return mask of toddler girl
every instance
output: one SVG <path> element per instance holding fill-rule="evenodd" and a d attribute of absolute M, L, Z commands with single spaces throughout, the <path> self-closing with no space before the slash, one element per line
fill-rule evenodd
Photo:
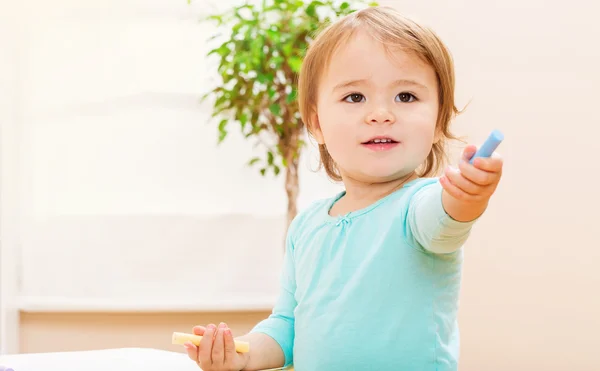
<path fill-rule="evenodd" d="M 458 302 L 461 280 L 462 248 L 475 221 L 482 215 L 501 177 L 502 160 L 498 155 L 469 162 L 476 149 L 473 145 L 465 149 L 458 169 L 447 167 L 441 177 L 433 177 L 445 164 L 444 148 L 448 140 L 454 138 L 449 129 L 450 121 L 458 112 L 454 104 L 454 71 L 451 56 L 442 42 L 431 30 L 412 21 L 390 8 L 372 7 L 349 15 L 325 29 L 311 45 L 304 60 L 299 81 L 299 103 L 303 119 L 310 133 L 318 141 L 323 167 L 331 178 L 343 182 L 345 190 L 331 198 L 318 201 L 300 213 L 289 227 L 280 295 L 271 315 L 238 340 L 250 342 L 250 353 L 236 353 L 232 335 L 226 324 L 194 327 L 194 334 L 205 335 L 199 347 L 186 343 L 188 354 L 204 370 L 257 370 L 293 364 L 296 371 L 395 370 L 456 370 L 459 356 Z"/>

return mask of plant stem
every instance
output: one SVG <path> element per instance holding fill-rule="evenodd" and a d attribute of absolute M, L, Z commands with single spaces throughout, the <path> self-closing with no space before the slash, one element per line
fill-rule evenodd
<path fill-rule="evenodd" d="M 286 235 L 291 223 L 297 214 L 297 200 L 299 192 L 299 179 L 298 175 L 299 161 L 299 155 L 297 152 L 297 148 L 286 147 L 286 151 L 285 156 L 287 164 L 286 169 L 285 188 L 288 201 L 287 214 Z M 293 140 L 292 143 L 296 144 L 297 140 Z M 293 147 L 297 147 L 294 144 Z"/>

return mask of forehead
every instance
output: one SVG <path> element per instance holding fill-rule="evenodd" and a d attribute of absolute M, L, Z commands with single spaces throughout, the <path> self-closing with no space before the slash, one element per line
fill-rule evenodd
<path fill-rule="evenodd" d="M 358 31 L 342 43 L 332 55 L 324 75 L 323 83 L 329 85 L 338 83 L 342 80 L 362 79 L 369 80 L 377 84 L 385 84 L 391 80 L 402 78 L 415 80 L 424 85 L 434 87 L 437 81 L 434 69 L 413 52 L 399 46 L 386 47 L 379 41 L 364 31 Z"/>

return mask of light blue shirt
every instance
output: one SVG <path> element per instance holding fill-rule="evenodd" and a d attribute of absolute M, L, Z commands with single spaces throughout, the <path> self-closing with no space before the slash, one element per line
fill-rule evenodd
<path fill-rule="evenodd" d="M 293 364 L 296 371 L 397 370 L 419 371 L 424 370 L 439 371 L 458 370 L 459 332 L 457 321 L 458 301 L 461 281 L 462 249 L 474 222 L 458 222 L 447 215 L 442 206 L 442 188 L 437 178 L 420 178 L 407 183 L 400 189 L 371 205 L 341 217 L 330 216 L 329 211 L 333 204 L 343 196 L 343 192 L 332 198 L 318 201 L 296 216 L 288 231 L 280 295 L 271 315 L 251 331 L 267 334 L 276 340 L 284 352 L 286 365 Z"/>

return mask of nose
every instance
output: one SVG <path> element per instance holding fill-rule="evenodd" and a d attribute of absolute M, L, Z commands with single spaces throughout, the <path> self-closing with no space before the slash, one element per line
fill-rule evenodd
<path fill-rule="evenodd" d="M 383 105 L 374 108 L 367 116 L 366 119 L 366 124 L 393 124 L 396 120 L 395 116 L 391 110 Z"/>

